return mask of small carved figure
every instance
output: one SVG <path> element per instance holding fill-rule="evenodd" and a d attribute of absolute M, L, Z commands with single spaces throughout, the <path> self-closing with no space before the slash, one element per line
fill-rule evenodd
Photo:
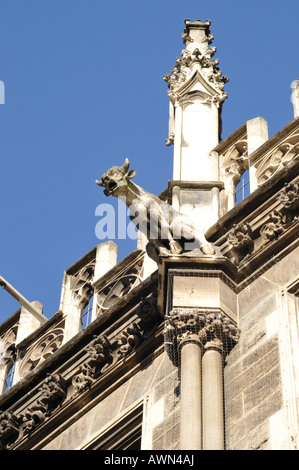
<path fill-rule="evenodd" d="M 285 183 L 285 185 L 276 198 L 283 204 L 286 214 L 287 218 L 287 222 L 289 223 L 298 218 L 299 202 L 299 183 L 294 183 Z"/>
<path fill-rule="evenodd" d="M 269 242 L 275 238 L 284 231 L 284 227 L 281 213 L 275 210 L 269 214 L 269 222 L 264 225 L 261 229 L 260 233 L 265 242 Z"/>
<path fill-rule="evenodd" d="M 137 228 L 146 235 L 149 242 L 147 249 L 149 255 L 157 262 L 159 256 L 182 253 L 185 241 L 193 241 L 194 248 L 200 248 L 203 254 L 208 255 L 214 255 L 215 251 L 212 245 L 208 243 L 203 233 L 194 229 L 189 218 L 179 213 L 171 206 L 154 195 L 149 193 L 131 181 L 136 174 L 135 170 L 129 170 L 129 161 L 127 158 L 121 167 L 115 166 L 102 175 L 101 181 L 96 181 L 97 184 L 105 188 L 104 193 L 107 196 L 111 196 L 121 197 L 129 208 L 131 221 L 137 226 Z"/>
<path fill-rule="evenodd" d="M 248 258 L 253 251 L 254 247 L 253 236 L 251 228 L 248 223 L 241 223 L 239 224 L 235 224 L 229 233 L 227 239 L 230 246 L 234 255 L 233 261 L 238 264 L 242 261 Z"/>

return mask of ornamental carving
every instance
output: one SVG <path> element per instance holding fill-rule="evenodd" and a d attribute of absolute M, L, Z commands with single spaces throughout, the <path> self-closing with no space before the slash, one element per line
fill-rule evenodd
<path fill-rule="evenodd" d="M 235 187 L 240 180 L 241 176 L 248 168 L 248 147 L 246 139 L 242 138 L 229 147 L 225 153 L 222 157 L 222 163 L 221 165 L 224 171 L 224 176 L 231 184 L 231 181 Z"/>
<path fill-rule="evenodd" d="M 9 448 L 12 443 L 16 440 L 19 434 L 19 422 L 17 416 L 12 412 L 7 411 L 3 413 L 0 411 L 0 449 L 3 450 Z"/>
<path fill-rule="evenodd" d="M 90 366 L 88 363 L 84 363 L 79 367 L 79 371 L 73 376 L 72 380 L 72 384 L 77 392 L 82 392 L 86 389 L 94 382 L 95 378 L 95 368 Z"/>
<path fill-rule="evenodd" d="M 218 66 L 220 60 L 211 60 L 216 51 L 216 48 L 207 49 L 203 52 L 196 47 L 192 51 L 185 49 L 182 51 L 181 56 L 176 58 L 176 65 L 171 69 L 170 73 L 165 74 L 162 78 L 168 83 L 169 91 L 170 89 L 169 96 L 170 98 L 174 97 L 176 92 L 191 78 L 195 70 L 194 65 L 198 63 L 204 80 L 222 95 L 224 100 L 226 97 L 226 93 L 223 93 L 224 85 L 229 81 L 228 77 L 222 75 L 222 73 Z"/>
<path fill-rule="evenodd" d="M 228 354 L 231 349 L 238 341 L 240 332 L 233 321 L 220 311 L 212 312 L 205 312 L 198 309 L 185 309 L 174 309 L 165 319 L 164 332 L 164 344 L 166 349 L 173 359 L 177 361 L 179 347 L 183 345 L 186 341 L 191 340 L 195 337 L 199 340 L 203 347 L 212 343 L 217 344 L 224 354 Z"/>
<path fill-rule="evenodd" d="M 39 397 L 26 409 L 19 415 L 11 412 L 7 412 L 0 414 L 0 445 L 2 449 L 9 449 L 16 441 L 21 439 L 35 430 L 36 427 L 44 422 L 49 415 L 62 403 L 66 396 L 66 380 L 59 374 L 47 374 L 47 376 L 38 392 L 39 392 Z"/>
<path fill-rule="evenodd" d="M 144 254 L 143 254 L 127 268 L 115 279 L 110 282 L 103 288 L 96 293 L 96 315 L 99 316 L 107 310 L 116 302 L 125 296 L 142 281 L 142 273 L 144 258 Z"/>
<path fill-rule="evenodd" d="M 74 303 L 81 308 L 84 309 L 88 303 L 93 294 L 93 290 L 92 283 L 94 274 L 95 262 L 92 262 L 85 266 L 75 275 L 69 277 L 71 278 L 70 289 L 72 290 L 73 294 Z"/>
<path fill-rule="evenodd" d="M 163 78 L 167 83 L 169 88 L 168 95 L 172 102 L 178 101 L 181 96 L 181 93 L 185 85 L 189 85 L 194 79 L 199 81 L 208 89 L 212 91 L 213 97 L 213 102 L 219 107 L 222 102 L 227 97 L 227 93 L 223 91 L 225 83 L 229 81 L 227 77 L 223 75 L 218 65 L 220 60 L 211 58 L 216 54 L 216 47 L 209 47 L 213 39 L 213 35 L 210 34 L 208 24 L 200 24 L 195 22 L 193 25 L 199 34 L 195 34 L 193 38 L 194 31 L 190 30 L 188 24 L 182 35 L 182 38 L 186 48 L 181 51 L 181 56 L 176 58 L 176 63 L 169 73 L 165 74 Z"/>
<path fill-rule="evenodd" d="M 229 245 L 233 256 L 232 261 L 238 264 L 248 258 L 252 253 L 254 249 L 253 235 L 252 230 L 249 223 L 241 223 L 239 224 L 234 224 L 233 227 L 229 233 L 227 239 Z"/>
<path fill-rule="evenodd" d="M 43 383 L 41 388 L 39 390 L 42 394 L 41 401 L 47 405 L 47 413 L 51 412 L 65 399 L 66 395 L 66 382 L 64 378 L 59 374 L 47 374 L 47 376 Z"/>
<path fill-rule="evenodd" d="M 62 403 L 66 396 L 66 380 L 59 374 L 47 374 L 47 376 L 39 390 L 40 396 L 19 416 L 20 428 L 20 432 L 19 439 L 25 435 L 29 434 L 39 425 L 43 423 L 48 416 Z"/>
<path fill-rule="evenodd" d="M 43 337 L 33 344 L 27 351 L 20 364 L 19 373 L 21 378 L 30 372 L 40 364 L 46 359 L 52 355 L 56 350 L 58 350 L 62 343 L 64 335 L 64 327 L 62 323 L 61 326 L 57 326 L 52 329 L 46 333 Z"/>
<path fill-rule="evenodd" d="M 11 364 L 15 361 L 16 357 L 16 349 L 15 344 L 17 333 L 18 328 L 18 324 L 16 324 L 5 333 L 1 339 L 0 337 L 0 363 L 2 363 L 6 365 L 10 365 Z"/>
<path fill-rule="evenodd" d="M 88 344 L 84 350 L 88 356 L 75 374 L 72 379 L 72 384 L 77 392 L 82 392 L 88 388 L 101 374 L 105 373 L 120 360 L 125 358 L 145 340 L 151 337 L 161 321 L 161 317 L 157 308 L 157 304 L 156 293 L 150 296 L 142 299 L 140 303 L 132 313 L 136 320 L 124 327 L 121 332 L 111 338 L 104 335 L 94 336 L 94 339 Z"/>
<path fill-rule="evenodd" d="M 281 202 L 284 208 L 287 218 L 287 222 L 291 222 L 295 219 L 298 219 L 299 213 L 299 183 L 285 183 L 284 187 L 277 196 L 277 200 Z"/>
<path fill-rule="evenodd" d="M 299 134 L 294 134 L 289 136 L 281 143 L 272 150 L 263 158 L 259 162 L 255 164 L 256 168 L 256 175 L 258 186 L 260 186 L 271 177 L 278 172 L 283 168 L 292 160 L 299 154 Z"/>
<path fill-rule="evenodd" d="M 72 383 L 77 392 L 81 392 L 88 388 L 95 380 L 96 374 L 103 373 L 111 364 L 112 366 L 113 358 L 112 346 L 108 338 L 104 335 L 97 335 L 99 336 L 94 336 L 94 338 L 88 345 L 84 350 L 88 355 L 87 360 L 79 367 L 79 371 L 74 375 L 72 379 Z"/>
<path fill-rule="evenodd" d="M 124 330 L 122 332 L 117 338 L 117 344 L 119 347 L 117 353 L 120 358 L 127 356 L 132 350 L 134 348 L 138 347 L 141 341 L 141 333 L 139 327 L 136 323 L 132 323 Z"/>
<path fill-rule="evenodd" d="M 104 335 L 100 335 L 98 336 L 94 336 L 94 338 L 85 349 L 88 354 L 90 359 L 90 363 L 97 364 L 108 363 L 108 364 L 112 363 L 112 358 L 111 345 L 109 339 Z"/>
<path fill-rule="evenodd" d="M 261 227 L 260 233 L 265 242 L 268 242 L 278 237 L 284 230 L 284 223 L 282 214 L 279 211 L 275 210 L 269 214 L 269 221 Z"/>

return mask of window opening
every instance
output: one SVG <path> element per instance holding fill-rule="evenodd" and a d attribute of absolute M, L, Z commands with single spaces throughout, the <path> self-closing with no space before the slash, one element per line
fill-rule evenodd
<path fill-rule="evenodd" d="M 15 360 L 11 365 L 7 373 L 6 378 L 6 384 L 5 391 L 9 390 L 12 387 L 13 383 L 14 376 L 15 370 Z"/>
<path fill-rule="evenodd" d="M 249 183 L 250 183 L 249 178 L 249 170 L 245 170 L 245 171 L 242 175 L 240 180 L 235 189 L 235 205 L 239 203 L 243 200 L 250 194 L 250 190 Z"/>
<path fill-rule="evenodd" d="M 86 306 L 83 311 L 81 315 L 81 329 L 83 329 L 87 327 L 91 322 L 92 311 L 93 305 L 93 297 L 91 297 L 91 298 Z"/>

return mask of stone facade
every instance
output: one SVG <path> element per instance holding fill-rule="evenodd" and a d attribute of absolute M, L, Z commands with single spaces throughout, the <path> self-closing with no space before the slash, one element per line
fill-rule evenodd
<path fill-rule="evenodd" d="M 299 257 L 298 227 L 299 223 L 299 133 L 298 100 L 294 99 L 294 119 L 269 139 L 266 120 L 259 117 L 249 120 L 229 136 L 221 141 L 221 110 L 227 95 L 223 88 L 228 79 L 219 70 L 208 22 L 186 20 L 182 37 L 185 47 L 171 72 L 163 77 L 167 83 L 170 106 L 168 145 L 173 145 L 173 178 L 160 196 L 153 196 L 127 181 L 133 177 L 125 162 L 125 168 L 115 167 L 124 191 L 133 189 L 138 203 L 154 201 L 159 210 L 163 201 L 190 220 L 197 222 L 196 229 L 213 249 L 208 253 L 203 247 L 183 244 L 183 238 L 179 240 L 180 250 L 169 245 L 153 255 L 146 233 L 140 233 L 137 249 L 117 264 L 117 245 L 111 241 L 98 245 L 65 271 L 59 309 L 49 320 L 43 318 L 41 304 L 28 305 L 20 296 L 21 308 L 0 326 L 1 352 L 0 441 L 1 449 L 20 450 L 245 450 L 294 450 L 298 448 L 299 404 L 299 337 L 298 333 Z M 235 206 L 236 187 L 245 171 L 250 175 L 250 195 Z M 98 183 L 116 195 L 116 183 L 107 171 Z M 11 388 L 6 383 L 14 364 L 15 369 Z M 91 319 L 84 323 L 87 313 Z M 298 90 L 294 84 L 294 98 Z"/>

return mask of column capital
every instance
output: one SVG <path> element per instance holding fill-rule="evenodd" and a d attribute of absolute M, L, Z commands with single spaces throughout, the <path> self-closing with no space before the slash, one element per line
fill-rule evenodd
<path fill-rule="evenodd" d="M 218 338 L 214 338 L 213 340 L 206 342 L 206 344 L 204 346 L 204 353 L 212 350 L 219 352 L 224 358 L 225 354 L 225 350 L 223 346 L 223 342 Z"/>
<path fill-rule="evenodd" d="M 202 345 L 203 350 L 212 349 L 216 349 L 221 352 L 223 356 L 227 355 L 237 342 L 239 338 L 239 331 L 235 323 L 221 311 L 204 311 L 194 308 L 177 308 L 172 310 L 171 314 L 165 317 L 164 336 L 164 343 L 171 351 L 174 347 L 177 351 L 187 342 L 196 342 Z"/>

